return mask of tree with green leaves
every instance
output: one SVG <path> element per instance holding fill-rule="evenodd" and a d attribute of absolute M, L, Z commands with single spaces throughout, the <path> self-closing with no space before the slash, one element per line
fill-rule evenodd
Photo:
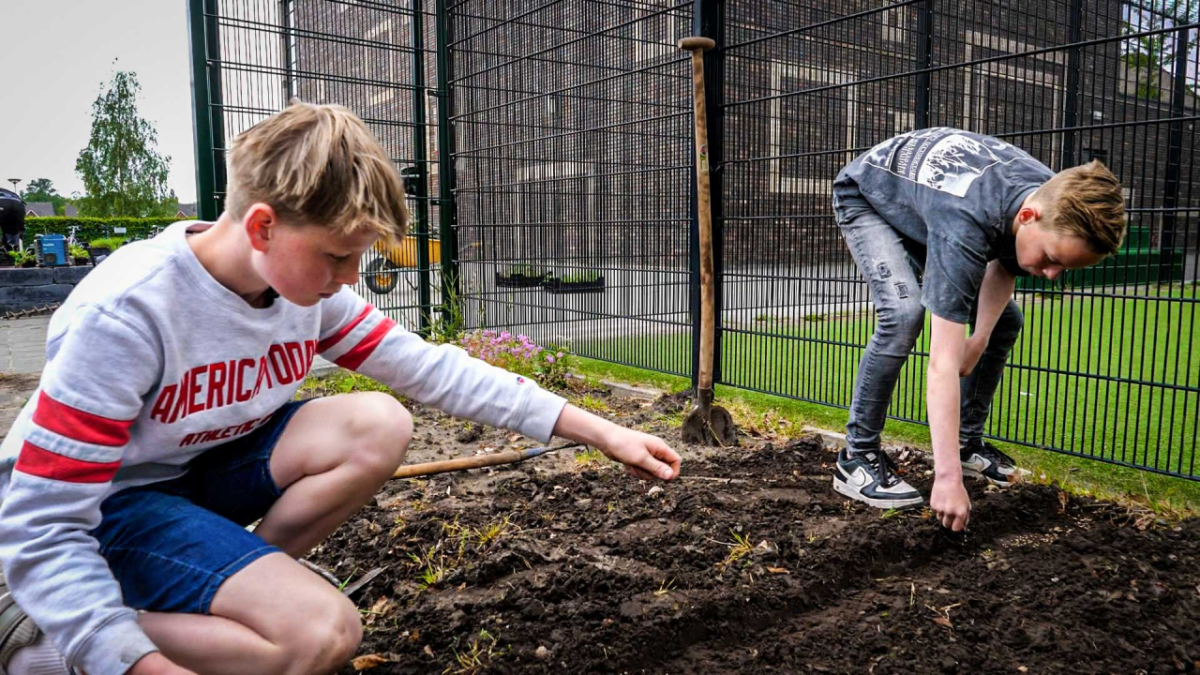
<path fill-rule="evenodd" d="M 1190 50 L 1192 30 L 1184 33 L 1184 44 L 1178 44 L 1179 32 L 1154 32 L 1197 21 L 1200 16 L 1200 0 L 1159 0 L 1148 5 L 1136 3 L 1127 3 L 1124 8 L 1126 15 L 1123 25 L 1124 34 L 1137 36 L 1125 41 L 1125 53 L 1123 58 L 1127 65 L 1135 70 L 1137 81 L 1136 97 L 1157 101 L 1162 95 L 1160 85 L 1164 74 L 1170 75 L 1173 71 L 1176 49 Z M 1188 87 L 1194 91 L 1195 81 L 1188 83 Z M 1154 33 L 1149 35 L 1140 35 L 1141 33 Z"/>
<path fill-rule="evenodd" d="M 31 181 L 27 187 L 21 194 L 22 199 L 27 203 L 46 202 L 53 204 L 55 215 L 65 215 L 65 206 L 68 202 L 67 198 L 59 194 L 49 178 L 39 178 Z"/>
<path fill-rule="evenodd" d="M 154 217 L 174 215 L 178 203 L 167 187 L 170 159 L 157 152 L 157 132 L 153 123 L 141 118 L 137 111 L 137 98 L 140 88 L 135 72 L 117 71 L 106 89 L 102 91 L 93 104 L 93 123 L 88 146 L 80 152 L 75 169 L 84 183 L 86 195 L 79 200 L 80 215 L 100 217 Z"/>

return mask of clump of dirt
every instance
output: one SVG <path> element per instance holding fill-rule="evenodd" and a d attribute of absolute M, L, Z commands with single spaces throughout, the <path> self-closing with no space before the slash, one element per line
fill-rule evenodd
<path fill-rule="evenodd" d="M 924 511 L 883 512 L 843 500 L 830 489 L 833 454 L 812 437 L 711 452 L 686 447 L 684 476 L 668 484 L 642 483 L 595 456 L 567 453 L 506 469 L 394 482 L 311 556 L 343 580 L 382 566 L 384 571 L 354 596 L 367 626 L 361 654 L 378 654 L 384 662 L 371 673 L 499 673 L 1104 672 L 1173 672 L 1193 670 L 1200 659 L 1200 524 L 1132 527 L 1126 512 L 1112 505 L 1076 498 L 1047 486 L 1025 485 L 1002 491 L 968 481 L 974 508 L 969 533 L 949 533 Z M 454 437 L 462 425 L 417 408 L 419 441 L 464 453 Z M 679 448 L 678 432 L 647 409 L 652 404 L 613 398 L 610 418 L 641 421 Z M 927 493 L 932 479 L 927 466 L 911 457 L 901 462 L 907 479 Z M 480 443 L 516 442 L 504 433 L 488 429 Z M 446 450 L 424 447 L 414 451 L 436 455 Z"/>

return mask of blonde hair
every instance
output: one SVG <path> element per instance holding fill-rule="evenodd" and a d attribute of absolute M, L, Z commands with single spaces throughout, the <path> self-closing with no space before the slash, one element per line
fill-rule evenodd
<path fill-rule="evenodd" d="M 398 170 L 359 117 L 343 106 L 313 105 L 294 100 L 289 107 L 250 128 L 235 138 L 230 152 L 226 211 L 236 218 L 242 218 L 253 203 L 269 203 L 281 221 L 294 224 L 327 226 L 344 235 L 371 232 L 391 242 L 404 236 L 410 219 Z"/>
<path fill-rule="evenodd" d="M 1096 253 L 1105 256 L 1115 255 L 1120 249 L 1126 232 L 1125 204 L 1119 180 L 1102 162 L 1094 160 L 1089 163 L 1059 172 L 1040 188 L 1038 197 L 1044 206 L 1041 219 L 1052 229 L 1079 237 Z"/>

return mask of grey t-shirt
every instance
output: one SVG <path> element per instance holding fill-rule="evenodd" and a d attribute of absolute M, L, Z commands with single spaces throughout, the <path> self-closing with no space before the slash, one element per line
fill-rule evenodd
<path fill-rule="evenodd" d="M 1053 176 L 1055 172 L 1019 148 L 995 138 L 953 128 L 939 127 L 910 132 L 887 140 L 851 162 L 839 174 L 832 189 L 839 219 L 844 222 L 872 209 L 911 242 L 925 248 L 925 267 L 921 301 L 929 311 L 947 320 L 967 324 L 989 261 L 999 259 L 1011 273 L 1025 274 L 1016 264 L 1012 224 L 1026 196 Z"/>

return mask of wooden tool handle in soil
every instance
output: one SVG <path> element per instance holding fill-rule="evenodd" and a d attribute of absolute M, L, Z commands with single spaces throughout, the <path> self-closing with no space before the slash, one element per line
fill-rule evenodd
<path fill-rule="evenodd" d="M 703 57 L 703 51 L 715 47 L 715 42 L 711 38 L 689 37 L 678 41 L 679 48 L 691 51 L 691 59 L 693 79 L 694 126 L 697 186 L 698 243 L 700 262 L 701 312 L 700 351 L 698 385 L 701 390 L 712 389 L 715 333 L 715 297 L 714 258 L 712 244 L 711 203 Z"/>
<path fill-rule="evenodd" d="M 582 445 L 576 443 L 554 447 L 543 447 L 517 451 L 507 451 L 457 459 L 402 466 L 393 474 L 393 478 L 407 478 L 480 468 L 497 465 L 521 462 L 554 451 Z"/>

